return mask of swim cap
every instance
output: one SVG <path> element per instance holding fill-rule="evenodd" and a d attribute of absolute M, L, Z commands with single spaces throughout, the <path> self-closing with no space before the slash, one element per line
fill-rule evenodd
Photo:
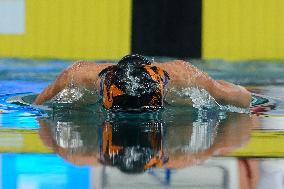
<path fill-rule="evenodd" d="M 99 73 L 101 80 L 100 86 L 101 90 L 101 94 L 103 101 L 103 106 L 108 109 L 117 110 L 138 110 L 149 109 L 153 110 L 163 108 L 165 88 L 169 80 L 169 76 L 167 72 L 158 67 L 151 65 L 151 61 L 144 57 L 140 55 L 127 55 L 120 60 L 116 65 L 110 66 L 106 68 Z"/>

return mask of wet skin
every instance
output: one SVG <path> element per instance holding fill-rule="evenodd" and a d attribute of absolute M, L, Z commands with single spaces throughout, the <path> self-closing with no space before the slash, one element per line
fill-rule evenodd
<path fill-rule="evenodd" d="M 161 63 L 153 63 L 153 65 L 161 68 L 167 71 L 171 78 L 169 82 L 167 97 L 169 99 L 175 99 L 175 104 L 190 104 L 193 102 L 178 97 L 171 93 L 171 89 L 175 89 L 179 90 L 185 88 L 192 87 L 196 87 L 200 89 L 204 89 L 220 104 L 224 105 L 229 104 L 246 108 L 250 106 L 251 98 L 251 93 L 242 87 L 222 80 L 215 80 L 189 63 L 180 60 Z M 102 69 L 114 64 L 98 64 L 93 62 L 79 61 L 66 69 L 58 76 L 56 80 L 47 87 L 39 94 L 34 103 L 37 104 L 41 104 L 51 99 L 61 91 L 71 85 L 84 88 L 93 91 L 99 91 L 99 74 Z M 93 102 L 97 100 L 93 98 Z"/>

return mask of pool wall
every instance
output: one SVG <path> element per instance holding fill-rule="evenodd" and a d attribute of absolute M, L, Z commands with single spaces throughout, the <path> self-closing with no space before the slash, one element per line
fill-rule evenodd
<path fill-rule="evenodd" d="M 181 1 L 175 2 L 168 0 L 146 1 L 123 0 L 117 1 L 87 0 L 83 1 L 79 0 L 43 1 L 29 0 L 15 0 L 11 1 L 0 1 L 0 57 L 39 58 L 82 59 L 117 59 L 128 53 L 138 53 L 151 56 L 187 57 L 192 58 L 237 60 L 272 59 L 283 59 L 284 45 L 284 28 L 283 21 L 284 17 L 281 13 L 284 7 L 284 1 L 274 0 L 269 1 L 261 0 L 253 0 L 249 1 L 241 0 L 229 1 L 225 0 Z"/>

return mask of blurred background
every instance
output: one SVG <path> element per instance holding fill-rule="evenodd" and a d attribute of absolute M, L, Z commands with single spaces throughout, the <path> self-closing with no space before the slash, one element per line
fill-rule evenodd
<path fill-rule="evenodd" d="M 284 8 L 284 2 L 280 0 L 249 0 L 236 0 L 232 1 L 224 0 L 180 0 L 176 1 L 168 0 L 145 0 L 141 1 L 135 0 L 122 0 L 118 1 L 112 0 L 59 0 L 55 1 L 21 0 L 0 0 L 0 57 L 36 58 L 75 59 L 117 59 L 129 53 L 138 53 L 150 56 L 162 56 L 182 58 L 223 59 L 228 60 L 264 60 L 269 59 L 278 60 L 284 58 L 284 16 L 281 12 Z"/>

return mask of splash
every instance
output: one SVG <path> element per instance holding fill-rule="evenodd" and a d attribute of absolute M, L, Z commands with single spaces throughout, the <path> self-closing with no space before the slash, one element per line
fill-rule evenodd
<path fill-rule="evenodd" d="M 192 106 L 197 109 L 203 111 L 201 110 L 208 109 L 213 109 L 221 111 L 229 112 L 246 113 L 250 113 L 249 108 L 242 108 L 231 105 L 222 105 L 217 102 L 205 89 L 201 89 L 197 87 L 186 87 L 188 88 L 183 88 L 179 90 L 178 90 L 174 88 L 170 89 L 170 93 L 177 98 L 181 98 L 185 100 L 189 100 L 189 98 L 192 102 Z"/>
<path fill-rule="evenodd" d="M 139 97 L 143 95 L 144 94 L 148 94 L 154 92 L 160 86 L 155 82 L 154 82 L 150 76 L 140 68 L 133 67 L 133 65 L 128 65 L 122 69 L 116 71 L 116 81 L 119 87 L 124 88 L 126 94 L 133 96 L 137 96 Z"/>
<path fill-rule="evenodd" d="M 95 91 L 91 91 L 85 88 L 75 86 L 71 86 L 64 89 L 60 92 L 54 97 L 53 97 L 51 101 L 54 103 L 61 103 L 66 104 L 77 103 L 81 103 L 96 102 L 98 99 L 98 93 Z"/>
<path fill-rule="evenodd" d="M 249 114 L 250 113 L 250 109 L 248 108 L 242 108 L 231 105 L 224 105 L 226 106 L 221 105 L 220 108 L 220 110 L 228 112 L 232 112 L 241 113 Z"/>
<path fill-rule="evenodd" d="M 169 89 L 169 93 L 175 98 L 181 98 L 186 101 L 190 100 L 192 102 L 192 106 L 197 109 L 200 110 L 213 109 L 217 111 L 244 113 L 248 114 L 250 112 L 249 108 L 242 108 L 231 105 L 222 105 L 217 102 L 205 89 L 201 89 L 197 87 L 189 87 L 185 88 L 179 89 L 173 88 Z M 72 103 L 84 103 L 97 102 L 99 96 L 97 91 L 91 91 L 85 88 L 75 86 L 71 85 L 63 90 L 54 97 L 53 96 L 52 102 L 57 103 L 71 104 Z M 175 100 L 170 101 L 175 103 Z"/>

